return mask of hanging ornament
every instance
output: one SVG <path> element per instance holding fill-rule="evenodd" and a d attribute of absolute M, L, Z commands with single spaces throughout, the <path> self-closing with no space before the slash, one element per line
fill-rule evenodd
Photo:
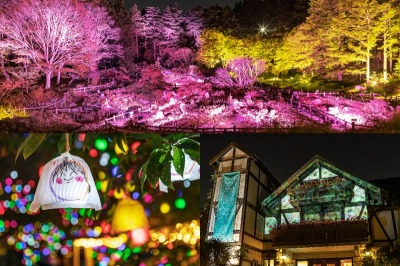
<path fill-rule="evenodd" d="M 195 161 L 190 158 L 190 156 L 185 153 L 185 163 L 183 175 L 178 174 L 172 162 L 171 165 L 171 182 L 188 180 L 192 181 L 200 179 L 200 165 Z M 160 191 L 164 192 L 168 192 L 168 186 L 164 185 L 160 178 L 159 183 L 159 187 Z"/>
<path fill-rule="evenodd" d="M 119 201 L 115 209 L 111 225 L 111 233 L 116 234 L 125 232 L 129 232 L 133 246 L 138 246 L 142 245 L 148 241 L 150 237 L 149 233 L 149 229 L 150 225 L 145 212 L 144 208 L 141 203 L 128 197 L 119 200 Z"/>
<path fill-rule="evenodd" d="M 46 164 L 43 168 L 42 174 L 37 187 L 30 209 L 31 212 L 35 212 L 42 206 L 42 210 L 61 208 L 92 208 L 96 210 L 101 210 L 102 208 L 99 196 L 91 173 L 88 165 L 82 158 L 69 154 L 69 149 L 68 134 L 66 137 L 66 147 L 67 151 L 63 153 Z"/>

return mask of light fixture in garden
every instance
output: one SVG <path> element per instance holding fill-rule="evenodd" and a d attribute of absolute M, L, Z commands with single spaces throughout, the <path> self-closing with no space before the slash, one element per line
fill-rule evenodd
<path fill-rule="evenodd" d="M 69 141 L 68 134 L 66 134 L 66 151 L 46 164 L 43 169 L 30 209 L 31 212 L 37 212 L 41 205 L 43 210 L 62 208 L 92 208 L 97 211 L 102 209 L 102 207 L 98 193 L 89 167 L 85 161 L 82 158 L 69 154 Z"/>

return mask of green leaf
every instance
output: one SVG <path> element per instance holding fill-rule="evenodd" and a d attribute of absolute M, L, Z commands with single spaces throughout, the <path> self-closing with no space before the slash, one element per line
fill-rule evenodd
<path fill-rule="evenodd" d="M 174 142 L 178 142 L 184 139 L 188 139 L 199 138 L 200 136 L 200 134 L 190 134 L 192 135 L 184 134 L 173 134 L 172 137 L 173 135 L 172 140 L 173 138 Z"/>
<path fill-rule="evenodd" d="M 65 152 L 66 150 L 66 134 L 62 134 L 60 139 L 57 144 L 58 152 L 61 153 Z M 73 146 L 74 141 L 73 140 L 73 136 L 71 134 L 67 134 L 69 135 L 69 144 L 71 149 Z"/>
<path fill-rule="evenodd" d="M 162 161 L 160 161 L 160 159 L 166 152 L 165 150 L 157 149 L 155 149 L 150 155 L 149 159 L 147 162 L 148 164 L 146 168 L 147 168 L 147 177 L 148 181 L 152 184 L 153 187 L 156 187 L 159 179 L 160 179 L 162 170 Z"/>
<path fill-rule="evenodd" d="M 22 152 L 25 160 L 33 153 L 36 151 L 36 150 L 45 139 L 46 138 L 46 134 L 33 134 L 25 146 Z"/>
<path fill-rule="evenodd" d="M 171 163 L 172 157 L 170 153 L 167 153 L 164 160 L 163 159 L 162 165 L 161 174 L 160 178 L 163 184 L 172 189 L 174 189 L 171 180 Z"/>
<path fill-rule="evenodd" d="M 185 138 L 178 141 L 177 141 L 175 145 L 180 148 L 185 149 L 189 149 L 195 151 L 200 151 L 200 144 L 199 142 L 188 138 Z"/>
<path fill-rule="evenodd" d="M 198 162 L 196 163 L 200 164 L 200 151 L 196 150 L 196 151 L 188 149 L 184 149 L 184 151 L 192 160 Z"/>
<path fill-rule="evenodd" d="M 17 160 L 19 155 L 24 148 L 30 140 L 32 138 L 32 134 L 29 134 L 25 139 L 23 143 L 20 146 L 18 150 L 15 158 L 15 163 Z"/>
<path fill-rule="evenodd" d="M 147 178 L 147 161 L 141 168 L 139 171 L 139 172 L 141 187 L 142 192 L 143 192 L 144 184 Z"/>
<path fill-rule="evenodd" d="M 63 153 L 65 150 L 65 142 L 66 144 L 65 134 L 62 134 L 61 138 L 60 139 L 57 144 L 57 148 L 59 153 Z"/>
<path fill-rule="evenodd" d="M 175 146 L 173 148 L 173 163 L 174 167 L 178 174 L 182 176 L 184 175 L 185 159 L 185 155 L 182 149 L 179 148 Z"/>
<path fill-rule="evenodd" d="M 16 155 L 15 161 L 17 161 L 18 158 L 20 153 L 22 152 L 23 154 L 24 159 L 25 159 L 31 155 L 45 139 L 47 135 L 45 134 L 40 134 L 30 133 L 26 138 L 19 148 Z"/>

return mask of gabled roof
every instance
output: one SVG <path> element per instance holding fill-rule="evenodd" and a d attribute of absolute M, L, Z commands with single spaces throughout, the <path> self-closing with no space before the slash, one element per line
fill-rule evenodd
<path fill-rule="evenodd" d="M 231 143 L 221 150 L 217 155 L 212 158 L 209 162 L 210 165 L 214 164 L 216 162 L 228 152 L 233 148 L 235 147 L 251 157 L 256 158 L 258 161 L 258 157 L 257 156 L 241 146 L 235 142 L 231 142 Z"/>
<path fill-rule="evenodd" d="M 288 179 L 270 195 L 261 203 L 263 208 L 267 207 L 277 199 L 283 193 L 297 181 L 300 181 L 300 178 L 308 171 L 320 165 L 332 171 L 332 172 L 339 173 L 340 176 L 345 178 L 351 181 L 358 186 L 373 192 L 379 194 L 386 191 L 373 184 L 368 182 L 353 175 L 339 168 L 335 165 L 322 157 L 318 155 L 316 155 L 305 164 Z"/>
<path fill-rule="evenodd" d="M 273 180 L 277 187 L 280 183 L 274 176 L 259 159 L 255 154 L 249 151 L 235 142 L 232 142 L 224 148 L 214 157 L 209 161 L 209 164 L 212 165 L 216 163 L 217 162 L 229 152 L 234 148 L 238 149 L 248 157 L 253 159 L 254 161 L 263 171 L 266 174 Z"/>

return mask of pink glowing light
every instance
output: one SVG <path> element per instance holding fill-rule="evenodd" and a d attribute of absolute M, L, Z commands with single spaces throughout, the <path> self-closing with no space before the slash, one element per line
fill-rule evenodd
<path fill-rule="evenodd" d="M 130 232 L 131 242 L 133 246 L 140 246 L 148 242 L 150 238 L 150 236 L 149 229 L 145 228 L 138 228 L 136 229 L 135 229 Z"/>
<path fill-rule="evenodd" d="M 154 200 L 153 199 L 152 195 L 151 195 L 147 193 L 143 195 L 143 201 L 146 203 L 150 203 Z"/>

